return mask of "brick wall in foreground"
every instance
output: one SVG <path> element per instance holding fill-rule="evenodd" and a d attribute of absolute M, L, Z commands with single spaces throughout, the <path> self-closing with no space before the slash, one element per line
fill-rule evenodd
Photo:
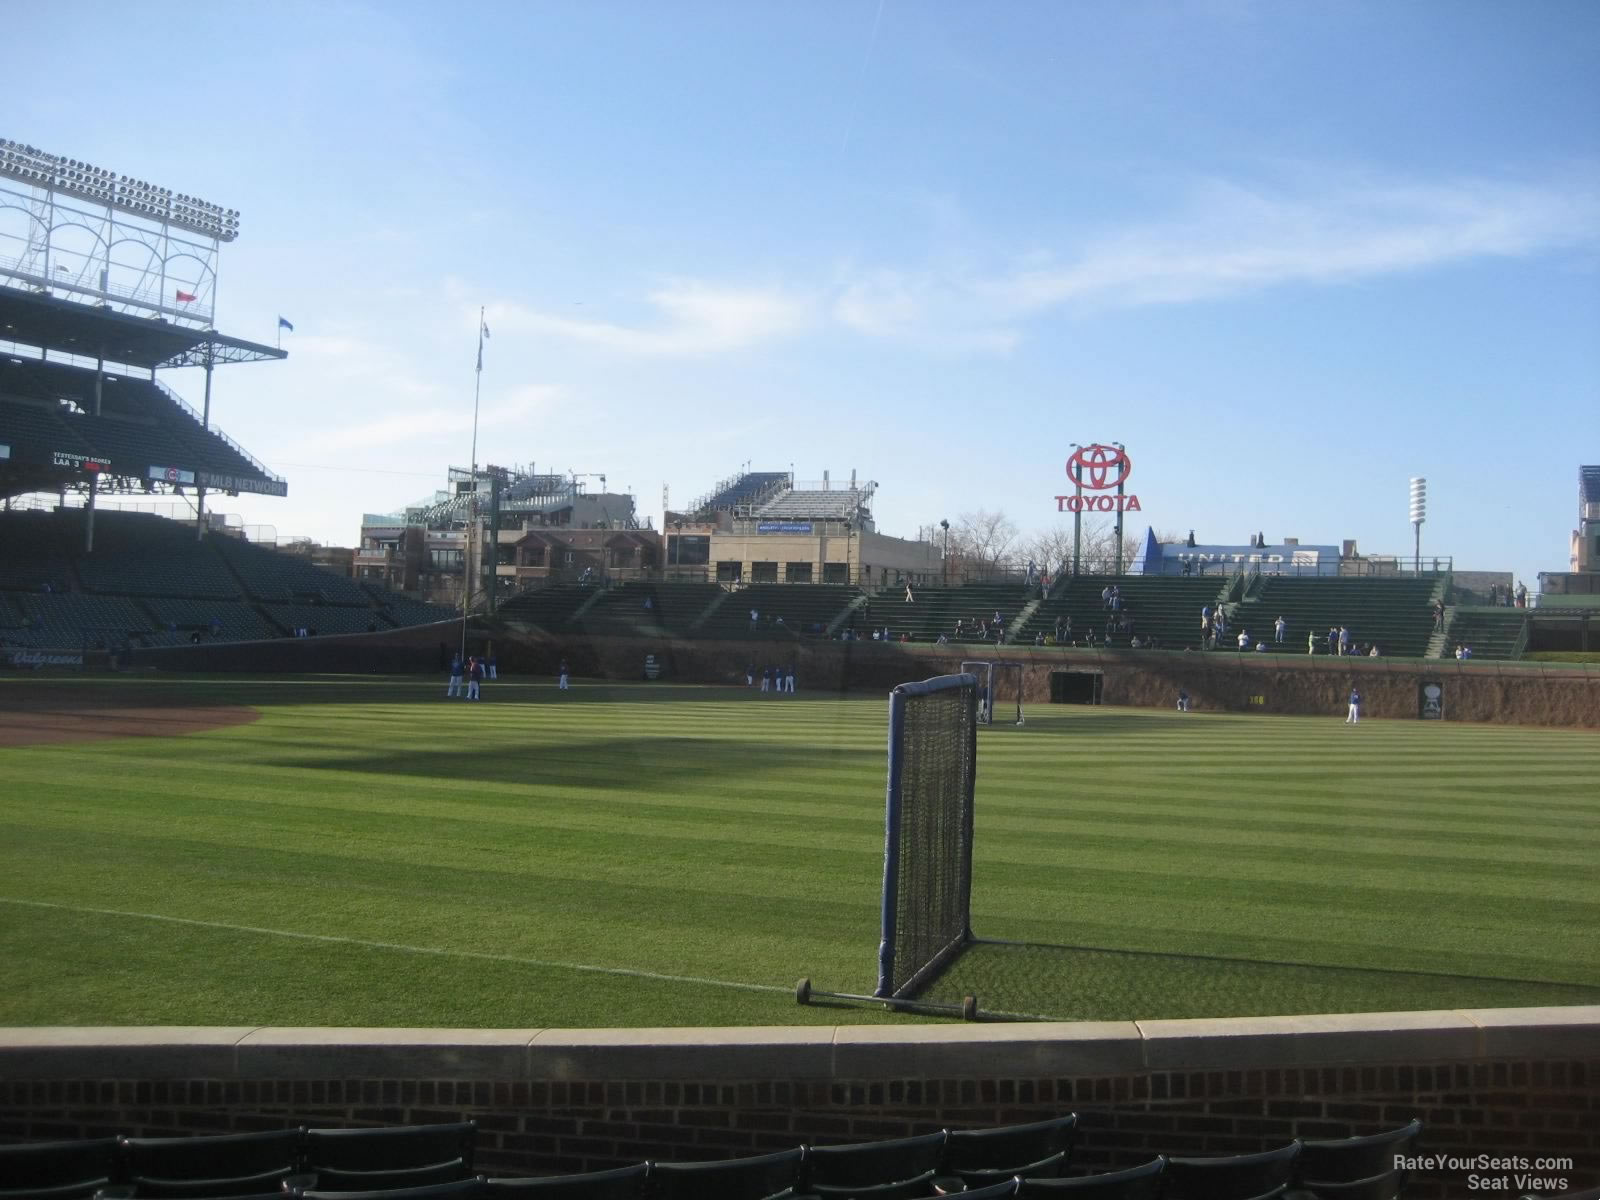
<path fill-rule="evenodd" d="M 592 1169 L 645 1159 L 712 1159 L 794 1145 L 899 1136 L 949 1126 L 992 1126 L 1075 1110 L 1083 1116 L 1077 1165 L 1107 1169 L 1146 1160 L 1155 1153 L 1231 1153 L 1269 1148 L 1293 1137 L 1338 1137 L 1424 1119 L 1427 1154 L 1572 1157 L 1568 1187 L 1600 1184 L 1600 1008 L 1239 1020 L 996 1026 L 920 1026 L 710 1030 L 533 1031 L 275 1030 L 0 1030 L 0 1138 L 43 1139 L 126 1133 L 205 1133 L 313 1124 L 421 1123 L 472 1118 L 480 1122 L 480 1169 L 513 1175 Z M 1516 1195 L 1514 1190 L 1470 1188 L 1467 1169 L 1419 1175 L 1415 1196 Z"/>

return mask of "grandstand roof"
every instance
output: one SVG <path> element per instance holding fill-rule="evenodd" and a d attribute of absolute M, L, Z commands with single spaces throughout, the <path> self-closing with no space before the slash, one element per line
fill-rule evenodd
<path fill-rule="evenodd" d="M 0 286 L 0 341 L 14 342 L 134 366 L 149 368 L 203 365 L 209 356 L 218 364 L 287 358 L 284 350 L 166 321 L 136 316 L 14 288 Z"/>

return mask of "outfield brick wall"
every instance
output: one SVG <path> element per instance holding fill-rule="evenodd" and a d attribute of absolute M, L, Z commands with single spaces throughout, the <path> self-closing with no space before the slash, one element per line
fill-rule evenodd
<path fill-rule="evenodd" d="M 1094 1169 L 1131 1165 L 1158 1153 L 1246 1153 L 1299 1137 L 1339 1137 L 1423 1118 L 1427 1154 L 1571 1156 L 1570 1188 L 1600 1183 L 1600 1007 L 1126 1023 L 860 1026 L 705 1030 L 570 1030 L 0 1029 L 0 1137 L 11 1139 L 228 1132 L 311 1124 L 427 1123 L 472 1118 L 480 1124 L 479 1168 L 491 1173 L 530 1174 L 596 1169 L 645 1159 L 713 1159 L 792 1146 L 907 1135 L 943 1127 L 1001 1125 L 1077 1109 L 1084 1128 L 1074 1162 Z M 1515 1193 L 1470 1189 L 1465 1169 L 1423 1172 L 1412 1194 L 1425 1198 Z"/>
<path fill-rule="evenodd" d="M 1098 651 L 1006 646 L 992 655 L 1023 664 L 1025 700 L 1034 706 L 1050 702 L 1050 676 L 1057 671 L 1098 671 L 1104 674 L 1104 704 L 1172 709 L 1180 685 L 1192 694 L 1195 710 L 1344 716 L 1351 685 L 1360 686 L 1369 717 L 1415 720 L 1420 683 L 1443 681 L 1447 720 L 1600 729 L 1600 672 L 1563 671 L 1538 664 L 1460 664 L 1454 661 L 1340 658 L 1227 652 Z M 892 643 L 771 640 L 728 642 L 621 637 L 569 639 L 513 632 L 496 638 L 503 675 L 552 675 L 564 656 L 578 677 L 641 680 L 645 655 L 654 653 L 665 666 L 665 680 L 742 686 L 748 664 L 796 665 L 799 686 L 805 693 L 887 691 L 898 683 L 958 670 L 963 659 L 985 656 L 983 648 Z"/>

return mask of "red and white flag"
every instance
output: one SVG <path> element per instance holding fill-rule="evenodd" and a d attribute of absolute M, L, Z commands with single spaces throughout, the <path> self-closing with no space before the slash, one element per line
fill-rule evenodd
<path fill-rule="evenodd" d="M 176 300 L 180 303 L 190 303 L 195 302 L 198 298 L 196 294 L 189 293 L 177 288 L 176 293 Z"/>

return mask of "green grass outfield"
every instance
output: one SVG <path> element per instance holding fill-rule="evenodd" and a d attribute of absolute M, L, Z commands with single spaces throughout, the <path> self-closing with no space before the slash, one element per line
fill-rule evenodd
<path fill-rule="evenodd" d="M 257 723 L 178 737 L 0 749 L 0 1024 L 239 1024 L 499 1027 L 830 1023 L 907 1019 L 856 1008 L 795 1006 L 795 979 L 842 991 L 872 988 L 882 859 L 885 698 L 765 697 L 740 690 L 652 685 L 490 683 L 483 703 L 446 702 L 435 679 L 136 680 L 38 677 L 0 681 L 0 709 L 65 703 L 142 704 L 152 695 L 259 707 Z M 981 730 L 974 924 L 979 935 L 1022 945 L 978 947 L 957 964 L 944 992 L 978 991 L 984 1006 L 1092 1019 L 1600 1002 L 1600 738 L 1591 732 L 1409 722 L 1163 712 L 1035 706 L 1025 727 Z"/>

